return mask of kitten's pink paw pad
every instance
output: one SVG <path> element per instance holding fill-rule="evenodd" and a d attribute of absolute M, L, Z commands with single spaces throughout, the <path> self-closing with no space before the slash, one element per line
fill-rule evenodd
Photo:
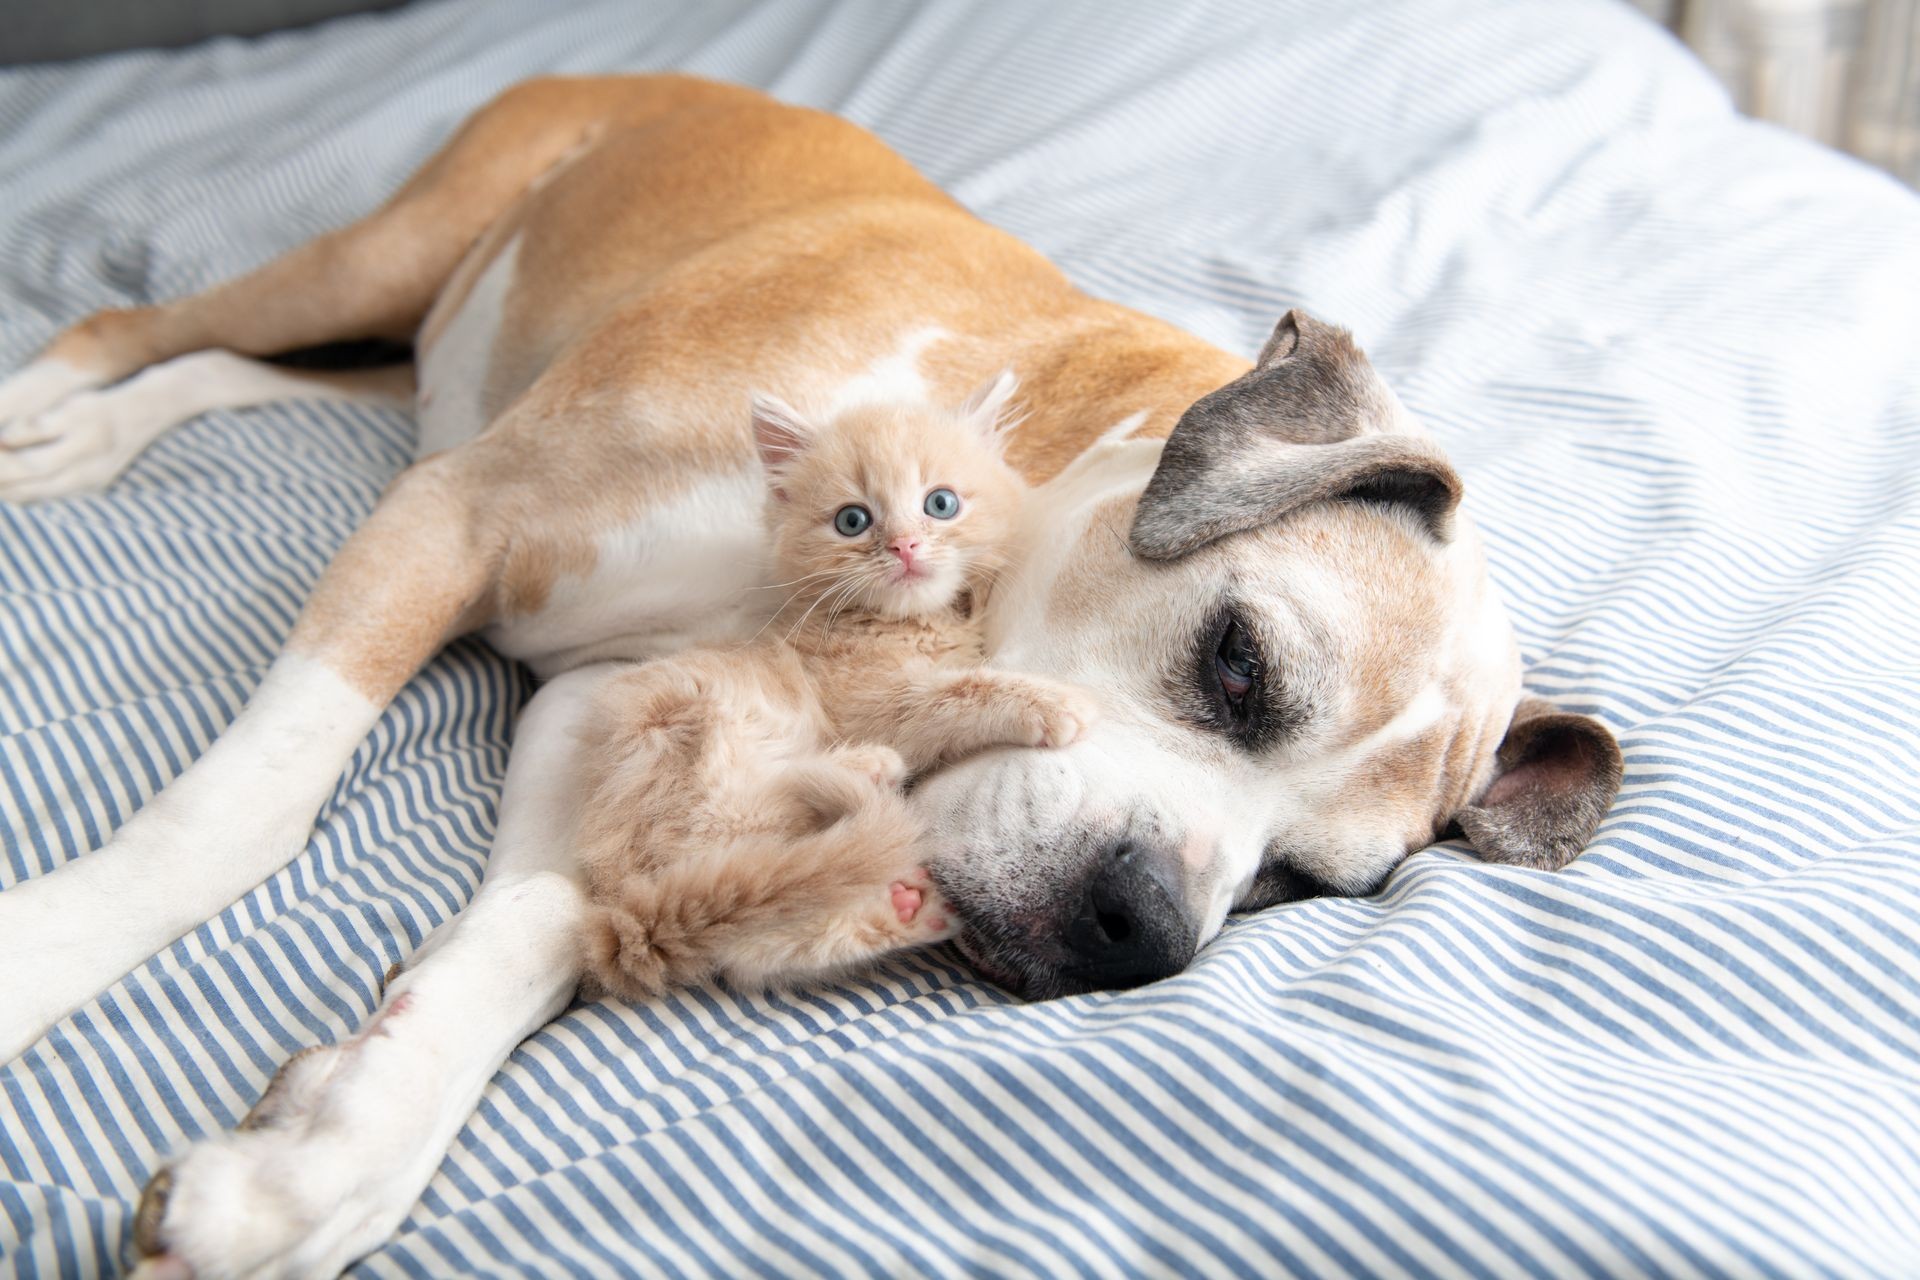
<path fill-rule="evenodd" d="M 913 887 L 901 881 L 894 881 L 890 887 L 891 900 L 899 921 L 903 924 L 909 924 L 914 922 L 925 901 L 925 895 L 921 888 Z"/>
<path fill-rule="evenodd" d="M 946 940 L 958 933 L 958 925 L 947 902 L 934 885 L 930 873 L 924 868 L 917 868 L 890 884 L 891 901 L 900 924 L 911 927 L 902 939 L 908 945 L 920 945 Z"/>
<path fill-rule="evenodd" d="M 928 942 L 943 942 L 960 931 L 960 923 L 947 905 L 947 899 L 933 885 L 933 879 L 924 867 L 917 867 L 893 883 L 893 905 L 902 925 L 912 925 L 912 945 L 919 946 Z"/>

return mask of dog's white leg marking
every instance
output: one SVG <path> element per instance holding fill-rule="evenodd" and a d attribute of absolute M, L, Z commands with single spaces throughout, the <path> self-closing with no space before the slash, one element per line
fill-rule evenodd
<path fill-rule="evenodd" d="M 57 1021 L 157 951 L 217 913 L 288 862 L 307 842 L 315 815 L 381 709 L 321 663 L 290 653 L 277 659 L 241 714 L 203 755 L 124 824 L 104 847 L 0 895 L 0 1062 L 16 1056 Z"/>
<path fill-rule="evenodd" d="M 107 486 L 168 428 L 214 409 L 247 407 L 282 400 L 342 400 L 404 407 L 411 399 L 411 369 L 405 365 L 342 373 L 313 373 L 283 368 L 221 350 L 200 351 L 154 366 L 115 386 L 72 394 L 34 416 L 13 420 L 0 435 L 0 500 L 25 502 L 99 491 Z"/>
<path fill-rule="evenodd" d="M 516 731 L 498 829 L 483 885 L 473 903 L 417 953 L 364 1030 L 342 1044 L 309 1051 L 290 1062 L 240 1129 L 199 1144 L 153 1178 L 136 1217 L 137 1278 L 330 1277 L 389 1237 L 414 1205 L 492 1076 L 518 1043 L 563 1010 L 578 983 L 584 894 L 575 872 L 570 835 L 577 811 L 576 729 L 611 667 L 597 666 L 571 673 L 545 686 L 527 708 Z"/>
<path fill-rule="evenodd" d="M 0 445 L 11 445 L 22 424 L 78 392 L 98 386 L 109 380 L 104 374 L 59 358 L 43 356 L 0 381 Z"/>

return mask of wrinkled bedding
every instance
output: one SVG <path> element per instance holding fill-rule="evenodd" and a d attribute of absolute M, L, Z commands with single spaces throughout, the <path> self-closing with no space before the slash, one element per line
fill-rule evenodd
<path fill-rule="evenodd" d="M 482 100 L 532 72 L 678 68 L 751 82 L 874 128 L 971 207 L 1051 254 L 1077 281 L 1249 354 L 1290 304 L 1345 323 L 1458 462 L 1540 693 L 1606 719 L 1625 746 L 1626 787 L 1590 851 L 1559 875 L 1483 866 L 1451 844 L 1416 855 L 1372 899 L 1306 901 L 1235 919 L 1188 973 L 1139 991 L 1022 1006 L 971 978 L 948 949 L 903 959 L 857 981 L 766 996 L 700 988 L 648 1006 L 583 1002 L 512 1055 L 399 1235 L 360 1265 L 365 1275 L 1897 1274 L 1920 1252 L 1920 198 L 1861 165 L 1735 115 L 1709 75 L 1664 34 L 1610 0 L 1147 5 L 440 1 L 267 39 L 0 72 L 0 369 L 21 364 L 60 326 L 98 307 L 166 299 L 220 280 L 373 207 Z M 0 1077 L 0 1259 L 22 1276 L 110 1273 L 126 1245 L 137 1188 L 171 1149 L 237 1120 L 292 1051 L 346 1034 L 373 1006 L 382 973 L 474 893 L 526 676 L 476 642 L 457 644 L 409 686 L 353 761 L 300 859 L 70 1018 Z M 208 744 L 258 681 L 319 569 L 409 453 L 406 415 L 334 404 L 211 413 L 162 440 L 104 497 L 0 510 L 0 885 L 81 857 Z"/>

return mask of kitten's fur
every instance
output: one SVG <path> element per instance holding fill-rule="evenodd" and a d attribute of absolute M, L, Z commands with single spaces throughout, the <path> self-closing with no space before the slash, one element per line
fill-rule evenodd
<path fill-rule="evenodd" d="M 999 456 L 1001 417 L 1015 382 L 1008 372 L 981 389 L 958 413 L 902 404 L 857 404 L 817 427 L 777 400 L 755 399 L 754 432 L 769 481 L 768 521 L 781 589 L 793 593 L 757 641 L 743 648 L 695 650 L 618 676 L 585 742 L 589 771 L 582 858 L 595 901 L 586 943 L 590 976 L 610 992 L 638 997 L 719 974 L 744 984 L 824 975 L 895 949 L 949 937 L 953 926 L 916 853 L 921 833 L 898 788 L 906 774 L 999 745 L 1066 745 L 1094 715 L 1090 699 L 1070 686 L 983 671 L 974 607 L 1006 566 L 1026 489 Z M 870 513 L 871 528 L 848 537 L 834 523 L 848 505 Z M 959 495 L 958 515 L 937 520 L 925 506 L 942 487 Z"/>

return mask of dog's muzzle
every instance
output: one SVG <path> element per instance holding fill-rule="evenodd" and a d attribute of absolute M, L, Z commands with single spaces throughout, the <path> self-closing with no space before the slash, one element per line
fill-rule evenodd
<path fill-rule="evenodd" d="M 1073 990 L 1129 988 L 1177 973 L 1191 961 L 1198 947 L 1195 932 L 1181 907 L 1181 897 L 1172 868 L 1178 865 L 1171 855 L 1131 840 L 1122 840 L 1107 851 L 1087 880 L 1076 911 L 1064 930 L 1065 961 L 1060 977 Z"/>
<path fill-rule="evenodd" d="M 1178 973 L 1190 963 L 1198 949 L 1198 929 L 1183 907 L 1177 854 L 1135 838 L 1105 840 L 1084 869 L 1049 892 L 1032 894 L 1018 911 L 1008 912 L 972 900 L 962 884 L 953 884 L 947 892 L 965 925 L 958 944 L 973 966 L 991 981 L 1029 999 L 1135 987 Z"/>
<path fill-rule="evenodd" d="M 1178 973 L 1194 960 L 1205 913 L 1195 907 L 1210 897 L 1191 876 L 1211 874 L 1209 865 L 1186 852 L 1192 840 L 1137 784 L 1138 744 L 1122 738 L 1109 746 L 1091 740 L 1053 751 L 1003 751 L 971 759 L 929 776 L 913 789 L 912 800 L 929 832 L 928 867 L 961 924 L 957 945 L 978 972 L 998 985 L 1029 999 L 1138 986 Z"/>

